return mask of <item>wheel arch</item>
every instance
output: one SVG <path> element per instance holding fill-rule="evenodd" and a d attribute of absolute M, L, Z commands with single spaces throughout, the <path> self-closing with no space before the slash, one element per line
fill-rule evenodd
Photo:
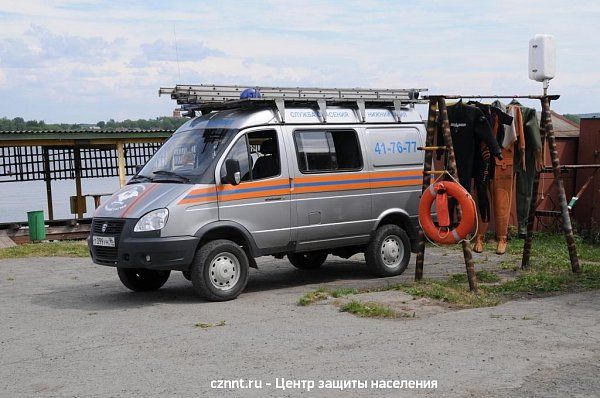
<path fill-rule="evenodd" d="M 404 209 L 398 208 L 390 208 L 380 214 L 375 223 L 371 234 L 372 236 L 380 226 L 391 224 L 397 225 L 405 230 L 411 243 L 411 251 L 416 250 L 416 244 L 418 236 L 418 231 L 413 222 L 409 214 Z"/>
<path fill-rule="evenodd" d="M 250 267 L 257 268 L 255 257 L 259 257 L 259 251 L 253 238 L 249 231 L 239 224 L 232 221 L 216 221 L 205 225 L 198 230 L 194 235 L 199 238 L 199 247 L 200 247 L 207 242 L 219 239 L 225 239 L 233 241 L 241 247 L 247 255 Z"/>

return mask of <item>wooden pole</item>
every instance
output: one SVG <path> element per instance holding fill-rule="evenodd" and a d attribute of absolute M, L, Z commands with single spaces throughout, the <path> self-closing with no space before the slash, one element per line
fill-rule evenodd
<path fill-rule="evenodd" d="M 75 172 L 76 192 L 77 216 L 79 219 L 83 218 L 84 212 L 83 214 L 83 209 L 80 205 L 80 198 L 82 197 L 81 174 L 81 158 L 80 149 L 76 147 L 74 150 L 74 160 Z"/>
<path fill-rule="evenodd" d="M 458 179 L 456 161 L 453 145 L 445 98 L 440 96 L 438 99 L 438 108 L 442 122 L 442 126 L 444 141 L 448 149 L 447 152 L 447 158 L 449 166 L 448 172 L 456 179 Z M 477 292 L 478 288 L 471 248 L 469 240 L 462 240 L 462 246 L 467 275 L 470 289 L 473 292 Z"/>
<path fill-rule="evenodd" d="M 437 126 L 436 117 L 437 99 L 430 99 L 429 104 L 427 131 L 425 147 L 432 147 Z M 423 230 L 419 227 L 417 253 L 415 271 L 415 280 L 418 281 L 422 279 L 423 275 L 425 244 L 425 236 Z M 422 194 L 429 187 L 431 180 L 431 173 L 433 158 L 433 150 L 425 150 L 424 159 L 424 168 L 422 188 Z"/>
<path fill-rule="evenodd" d="M 557 183 L 559 203 L 561 210 L 562 224 L 568 248 L 571 266 L 573 273 L 580 273 L 581 271 L 577 254 L 568 205 L 564 188 L 564 184 L 562 179 L 561 170 L 551 118 L 550 101 L 548 97 L 541 98 L 543 113 L 542 114 L 545 119 L 544 128 L 545 126 L 545 134 L 548 141 L 552 163 L 553 172 Z"/>
<path fill-rule="evenodd" d="M 50 166 L 49 155 L 49 151 L 47 147 L 43 147 L 42 150 L 44 165 L 44 179 L 46 186 L 47 204 L 49 221 L 54 219 L 53 211 L 52 190 L 51 183 Z"/>
<path fill-rule="evenodd" d="M 122 187 L 126 185 L 126 172 L 125 161 L 124 146 L 123 144 L 120 140 L 116 145 L 117 154 L 118 168 L 119 179 L 120 187 Z"/>

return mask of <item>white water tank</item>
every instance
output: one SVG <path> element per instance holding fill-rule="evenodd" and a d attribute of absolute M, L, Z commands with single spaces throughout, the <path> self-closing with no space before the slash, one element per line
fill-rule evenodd
<path fill-rule="evenodd" d="M 529 42 L 529 78 L 536 81 L 541 82 L 552 79 L 555 75 L 556 63 L 556 52 L 554 36 L 545 34 L 536 34 Z"/>

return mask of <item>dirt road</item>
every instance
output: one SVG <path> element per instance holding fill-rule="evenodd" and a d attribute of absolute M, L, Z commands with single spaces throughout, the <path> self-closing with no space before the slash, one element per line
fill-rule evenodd
<path fill-rule="evenodd" d="M 223 396 L 257 397 L 272 396 L 399 396 L 588 397 L 600 395 L 600 291 L 510 302 L 497 307 L 448 312 L 417 319 L 380 320 L 354 317 L 327 303 L 300 308 L 295 303 L 302 294 L 321 285 L 365 287 L 412 279 L 412 268 L 402 276 L 390 279 L 371 279 L 360 259 L 332 261 L 315 274 L 297 271 L 284 260 L 260 262 L 260 270 L 252 270 L 247 291 L 231 303 L 208 303 L 196 298 L 189 282 L 176 272 L 161 291 L 150 293 L 132 293 L 122 287 L 113 268 L 92 265 L 88 259 L 46 258 L 42 259 L 0 260 L 0 395 L 13 397 L 48 396 Z M 276 388 L 283 378 L 287 380 L 437 380 L 437 390 L 352 389 L 348 391 L 287 389 Z M 463 271 L 459 252 L 430 254 L 427 276 L 442 276 Z M 240 379 L 262 381 L 262 389 L 211 389 L 211 380 Z"/>

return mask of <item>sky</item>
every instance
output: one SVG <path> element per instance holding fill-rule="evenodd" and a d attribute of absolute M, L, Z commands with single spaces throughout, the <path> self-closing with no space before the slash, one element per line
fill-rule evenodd
<path fill-rule="evenodd" d="M 541 83 L 528 80 L 528 40 L 538 33 L 552 34 L 556 37 L 557 53 L 556 77 L 550 82 L 550 92 L 562 95 L 552 108 L 561 113 L 600 112 L 600 4 L 596 1 L 397 1 L 302 1 L 188 1 L 0 0 L 0 116 L 59 122 L 93 123 L 111 118 L 118 120 L 156 117 L 170 114 L 176 104 L 167 97 L 158 97 L 158 87 L 170 87 L 176 84 L 229 84 L 248 85 L 389 88 L 427 87 L 431 93 L 502 95 L 541 94 Z"/>

